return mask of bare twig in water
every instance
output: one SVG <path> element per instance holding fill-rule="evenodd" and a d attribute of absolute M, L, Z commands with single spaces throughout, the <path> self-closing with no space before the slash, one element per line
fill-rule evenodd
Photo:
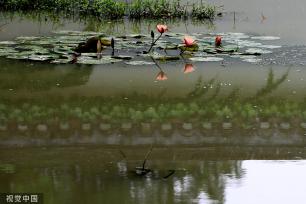
<path fill-rule="evenodd" d="M 143 162 L 142 168 L 144 171 L 145 167 L 145 166 L 147 159 L 151 153 L 153 149 L 153 148 L 152 144 L 150 149 L 147 153 Z"/>
<path fill-rule="evenodd" d="M 167 179 L 168 178 L 175 173 L 175 170 L 169 170 L 169 174 L 163 177 L 163 179 Z"/>

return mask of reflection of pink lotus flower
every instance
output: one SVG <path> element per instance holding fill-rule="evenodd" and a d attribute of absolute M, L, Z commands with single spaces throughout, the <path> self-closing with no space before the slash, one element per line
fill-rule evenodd
<path fill-rule="evenodd" d="M 183 44 L 184 43 L 186 47 L 188 47 L 192 46 L 196 44 L 196 42 L 193 38 L 189 36 L 185 36 L 183 40 Z"/>
<path fill-rule="evenodd" d="M 158 32 L 162 34 L 163 33 L 167 31 L 168 31 L 168 29 L 167 25 L 159 24 L 158 23 L 157 28 Z"/>
<path fill-rule="evenodd" d="M 166 75 L 163 71 L 160 71 L 156 77 L 156 80 L 161 81 L 163 81 L 168 79 Z"/>
<path fill-rule="evenodd" d="M 184 71 L 183 71 L 185 74 L 190 73 L 194 71 L 195 71 L 195 70 L 192 64 L 185 64 Z"/>
<path fill-rule="evenodd" d="M 221 46 L 222 40 L 221 36 L 217 35 L 219 36 L 216 36 L 215 41 L 215 46 L 217 47 Z"/>

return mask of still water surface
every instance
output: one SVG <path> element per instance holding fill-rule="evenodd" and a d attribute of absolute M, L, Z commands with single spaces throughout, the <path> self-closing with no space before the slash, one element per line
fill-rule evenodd
<path fill-rule="evenodd" d="M 146 166 L 152 169 L 153 173 L 144 177 L 136 176 L 134 172 L 136 166 L 141 165 L 146 149 L 124 148 L 125 157 L 120 154 L 117 147 L 106 148 L 82 148 L 4 149 L 0 149 L 0 192 L 44 192 L 45 204 L 64 203 L 209 203 L 249 204 L 256 203 L 271 204 L 303 203 L 306 199 L 304 191 L 306 180 L 305 174 L 306 166 L 305 159 L 305 147 L 296 148 L 290 147 L 241 150 L 234 153 L 232 147 L 209 148 L 204 151 L 199 147 L 175 154 L 183 148 L 179 146 L 173 146 L 171 151 L 154 150 Z M 149 96 L 158 96 L 162 92 L 168 98 L 175 97 L 178 101 L 193 89 L 200 76 L 206 81 L 215 78 L 222 85 L 220 96 L 229 94 L 234 88 L 239 88 L 243 97 L 252 96 L 266 84 L 269 73 L 272 69 L 276 79 L 289 72 L 287 78 L 270 94 L 287 100 L 302 101 L 305 96 L 306 80 L 305 57 L 306 32 L 304 24 L 306 3 L 302 0 L 287 1 L 275 0 L 246 1 L 242 0 L 224 1 L 211 1 L 224 6 L 224 15 L 212 23 L 166 21 L 172 32 L 182 32 L 190 34 L 197 32 L 240 32 L 259 35 L 279 36 L 280 40 L 275 42 L 283 47 L 265 60 L 263 64 L 254 64 L 229 61 L 225 64 L 217 63 L 194 63 L 195 71 L 188 74 L 183 74 L 184 62 L 168 63 L 162 66 L 168 77 L 167 81 L 157 82 L 156 77 L 159 71 L 156 67 L 148 66 L 133 68 L 124 64 L 91 66 L 57 65 L 24 62 L 0 58 L 0 101 L 9 99 L 16 106 L 29 98 L 35 98 L 43 101 L 49 98 L 61 96 L 70 97 L 85 97 L 89 98 L 94 96 L 115 97 L 137 93 Z M 50 36 L 54 30 L 100 31 L 110 34 L 149 33 L 150 29 L 155 29 L 156 22 L 145 21 L 137 22 L 125 20 L 116 22 L 98 21 L 90 19 L 83 21 L 72 19 L 52 18 L 48 15 L 40 17 L 1 13 L 0 24 L 6 24 L 0 31 L 0 40 L 12 40 L 19 36 Z M 170 169 L 176 172 L 167 179 L 161 178 L 168 174 Z M 247 159 L 266 159 L 261 161 Z M 62 101 L 56 101 L 60 105 Z M 236 18 L 234 22 L 234 11 Z"/>
<path fill-rule="evenodd" d="M 306 162 L 302 160 L 276 160 L 244 160 L 252 158 L 248 156 L 238 156 L 251 151 L 254 157 L 265 159 L 272 158 L 276 159 L 285 158 L 294 159 L 293 155 L 289 156 L 289 151 L 302 152 L 306 153 L 302 148 L 290 149 L 280 148 L 275 150 L 281 155 L 272 157 L 264 153 L 272 150 L 274 148 L 258 149 L 233 149 L 224 146 L 226 150 L 210 148 L 195 148 L 166 149 L 160 148 L 154 149 L 145 166 L 153 171 L 145 176 L 139 176 L 135 174 L 135 167 L 141 166 L 146 149 L 142 148 L 131 149 L 123 148 L 120 154 L 117 148 L 105 148 L 101 147 L 89 148 L 85 147 L 75 148 L 51 148 L 15 150 L 1 150 L 0 177 L 0 192 L 37 192 L 44 193 L 44 200 L 46 204 L 61 203 L 89 203 L 104 203 L 108 204 L 115 203 L 157 203 L 187 203 L 250 204 L 261 203 L 265 204 L 274 203 L 284 204 L 291 203 L 302 203 L 306 198 L 304 193 L 306 177 L 304 173 L 306 169 Z M 175 170 L 174 174 L 166 178 L 162 178 L 168 175 L 170 170 Z M 239 158 L 243 160 L 231 160 L 228 152 L 235 159 Z M 166 153 L 166 157 L 160 155 Z"/>

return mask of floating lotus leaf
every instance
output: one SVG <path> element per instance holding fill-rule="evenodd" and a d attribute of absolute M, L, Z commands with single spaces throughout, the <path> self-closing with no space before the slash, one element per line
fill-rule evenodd
<path fill-rule="evenodd" d="M 255 54 L 253 55 L 258 54 L 268 54 L 273 52 L 269 50 L 265 50 L 258 48 L 250 48 L 245 51 L 245 52 L 249 54 Z"/>
<path fill-rule="evenodd" d="M 258 46 L 262 48 L 273 49 L 277 49 L 282 47 L 279 45 L 260 45 L 262 46 Z"/>
<path fill-rule="evenodd" d="M 166 61 L 175 60 L 179 60 L 180 58 L 179 56 L 163 55 L 156 52 L 152 52 L 154 53 L 150 53 L 150 55 L 153 59 L 157 60 Z"/>
<path fill-rule="evenodd" d="M 241 54 L 239 55 L 231 55 L 232 58 L 249 59 L 252 59 L 257 57 L 254 55 L 245 55 Z"/>
<path fill-rule="evenodd" d="M 215 48 L 216 52 L 223 53 L 231 53 L 236 52 L 240 49 L 236 46 L 234 45 L 225 45 L 227 46 L 218 47 L 220 48 Z"/>
<path fill-rule="evenodd" d="M 126 60 L 130 60 L 134 57 L 131 56 L 123 55 L 118 55 L 116 56 L 112 56 L 113 59 L 119 59 Z"/>
<path fill-rule="evenodd" d="M 57 47 L 51 50 L 53 51 L 53 52 L 64 55 L 71 54 L 75 53 L 74 52 L 71 48 L 67 47 Z"/>
<path fill-rule="evenodd" d="M 154 63 L 153 62 L 143 61 L 128 61 L 130 62 L 125 62 L 125 64 L 138 66 L 139 65 L 154 65 Z"/>
<path fill-rule="evenodd" d="M 54 31 L 56 35 L 44 37 L 28 36 L 17 37 L 14 41 L 6 41 L 0 42 L 0 56 L 4 56 L 15 59 L 23 59 L 43 61 L 52 61 L 52 63 L 69 63 L 72 59 L 72 54 L 75 53 L 75 48 L 81 43 L 85 43 L 88 39 L 102 35 L 102 43 L 104 46 L 102 53 L 102 59 L 98 59 L 94 49 L 86 51 L 94 53 L 83 53 L 77 58 L 77 63 L 90 64 L 104 64 L 116 62 L 124 60 L 131 60 L 133 55 L 130 52 L 139 57 L 145 58 L 149 56 L 157 60 L 179 60 L 181 56 L 173 55 L 169 55 L 166 51 L 159 50 L 160 54 L 156 52 L 148 54 L 138 54 L 144 52 L 150 47 L 152 40 L 149 35 L 137 34 L 133 34 L 114 38 L 115 42 L 115 48 L 118 52 L 131 55 L 132 56 L 117 55 L 119 56 L 104 56 L 104 53 L 110 53 L 111 37 L 107 36 L 102 33 L 96 32 L 68 31 Z M 174 33 L 166 32 L 156 44 L 153 49 L 159 48 L 165 50 L 180 50 L 184 51 L 185 58 L 190 58 L 196 61 L 219 61 L 223 58 L 216 58 L 206 54 L 223 55 L 237 55 L 238 58 L 245 59 L 239 56 L 248 55 L 258 55 L 271 53 L 271 49 L 281 48 L 277 45 L 266 45 L 261 42 L 265 40 L 276 40 L 280 37 L 268 36 L 250 36 L 243 33 L 219 33 L 215 34 L 195 33 L 190 35 L 197 38 L 197 45 L 187 47 L 181 44 L 184 33 Z M 222 46 L 218 48 L 214 47 L 215 35 L 222 35 Z M 137 60 L 131 63 L 137 63 Z M 94 48 L 97 46 L 93 43 Z M 252 58 L 244 58 L 248 60 Z M 143 60 L 139 59 L 139 63 Z M 198 52 L 199 50 L 205 52 Z M 179 53 L 175 51 L 173 53 Z M 139 65 L 143 65 L 141 62 Z"/>
<path fill-rule="evenodd" d="M 59 35 L 63 35 L 78 36 L 104 36 L 102 35 L 107 36 L 103 33 L 97 32 L 81 31 L 69 31 L 61 30 L 59 31 L 54 31 L 52 32 Z"/>
<path fill-rule="evenodd" d="M 280 38 L 281 37 L 273 36 L 255 36 L 251 37 L 251 39 L 262 40 L 279 40 Z"/>
<path fill-rule="evenodd" d="M 148 35 L 138 34 L 130 34 L 126 36 L 129 37 L 137 39 L 148 37 L 150 37 Z"/>
<path fill-rule="evenodd" d="M 15 48 L 7 47 L 2 47 L 4 48 L 0 48 L 0 56 L 6 56 L 10 54 L 16 53 L 20 52 L 14 49 Z"/>
<path fill-rule="evenodd" d="M 11 59 L 26 60 L 28 59 L 28 56 L 24 55 L 10 55 L 6 56 L 6 58 Z"/>
<path fill-rule="evenodd" d="M 213 47 L 206 47 L 202 50 L 205 52 L 209 54 L 217 54 L 217 52 L 215 48 Z"/>
<path fill-rule="evenodd" d="M 66 64 L 70 63 L 71 59 L 56 59 L 51 61 L 50 62 L 50 63 L 55 64 Z"/>
<path fill-rule="evenodd" d="M 178 49 L 178 45 L 173 43 L 170 43 L 166 41 L 164 42 L 160 42 L 156 44 L 157 47 L 161 49 L 170 50 L 174 50 Z"/>
<path fill-rule="evenodd" d="M 56 40 L 61 41 L 79 41 L 77 42 L 82 41 L 86 41 L 86 40 L 88 37 L 89 36 L 78 36 L 80 35 L 72 36 L 66 36 L 62 35 L 64 36 L 59 36 L 55 38 Z M 94 37 L 95 36 L 90 36 L 90 37 Z"/>
<path fill-rule="evenodd" d="M 102 58 L 101 59 L 95 58 L 97 59 L 90 57 L 82 56 L 78 58 L 77 63 L 82 64 L 87 64 L 91 65 L 100 64 L 106 64 L 118 62 L 122 61 L 123 60 L 117 59 L 115 59 L 110 56 L 102 56 Z"/>
<path fill-rule="evenodd" d="M 24 41 L 23 43 L 35 45 L 52 45 L 58 42 L 57 41 L 57 40 L 50 38 L 42 38 L 42 39 L 30 41 Z"/>
<path fill-rule="evenodd" d="M 23 41 L 31 41 L 40 39 L 40 37 L 32 36 L 19 36 L 21 37 L 17 37 L 16 40 L 17 40 L 20 41 L 18 40 Z"/>
<path fill-rule="evenodd" d="M 247 59 L 243 59 L 242 61 L 252 63 L 257 63 L 262 61 L 262 59 L 254 58 L 245 58 Z"/>
<path fill-rule="evenodd" d="M 81 53 L 81 56 L 88 57 L 97 58 L 97 55 L 99 54 L 95 53 Z"/>
<path fill-rule="evenodd" d="M 58 56 L 54 55 L 34 55 L 36 54 L 28 56 L 29 61 L 30 60 L 37 61 L 46 61 L 58 58 Z"/>
<path fill-rule="evenodd" d="M 199 45 L 197 44 L 195 44 L 191 46 L 186 47 L 188 46 L 183 45 L 179 45 L 178 48 L 183 51 L 186 51 L 195 52 L 199 50 Z"/>
<path fill-rule="evenodd" d="M 0 41 L 0 45 L 16 45 L 17 43 L 18 42 L 10 41 Z"/>
<path fill-rule="evenodd" d="M 252 41 L 248 40 L 237 40 L 236 43 L 238 46 L 239 47 L 258 47 L 262 46 L 262 43 Z M 235 43 L 234 41 L 233 43 Z"/>
<path fill-rule="evenodd" d="M 194 57 L 190 58 L 191 61 L 206 62 L 212 62 L 223 61 L 223 58 L 215 57 Z"/>
<path fill-rule="evenodd" d="M 36 53 L 32 51 L 22 51 L 24 52 L 9 53 L 11 54 L 7 55 L 7 58 L 12 59 L 28 59 L 30 55 L 32 55 Z"/>

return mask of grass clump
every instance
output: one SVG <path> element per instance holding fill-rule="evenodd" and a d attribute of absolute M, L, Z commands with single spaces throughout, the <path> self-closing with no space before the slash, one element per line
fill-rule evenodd
<path fill-rule="evenodd" d="M 94 15 L 103 18 L 107 18 L 114 19 L 121 18 L 125 15 L 126 5 L 126 4 L 122 2 L 118 2 L 113 0 L 101 0 L 97 1 L 94 1 L 91 9 Z"/>
<path fill-rule="evenodd" d="M 200 5 L 193 4 L 193 6 L 191 14 L 193 18 L 200 19 L 214 19 L 216 15 L 216 6 L 201 3 Z"/>
<path fill-rule="evenodd" d="M 132 0 L 128 3 L 122 1 L 112 0 L 56 0 L 52 1 L 48 0 L 4 0 L 0 2 L 0 10 L 9 11 L 39 11 L 65 12 L 75 14 L 96 16 L 102 19 L 117 19 L 122 18 L 125 16 L 135 19 L 146 18 L 179 18 L 194 17 L 198 19 L 212 19 L 215 17 L 216 7 L 201 3 L 198 7 L 194 5 L 192 10 L 188 9 L 188 5 L 182 4 L 180 0 Z"/>
<path fill-rule="evenodd" d="M 185 6 L 181 5 L 180 0 L 169 1 L 167 0 L 155 0 L 157 1 L 149 0 L 135 0 L 128 6 L 129 12 L 129 17 L 134 18 L 153 18 L 174 17 L 186 17 L 187 15 L 187 10 Z"/>

